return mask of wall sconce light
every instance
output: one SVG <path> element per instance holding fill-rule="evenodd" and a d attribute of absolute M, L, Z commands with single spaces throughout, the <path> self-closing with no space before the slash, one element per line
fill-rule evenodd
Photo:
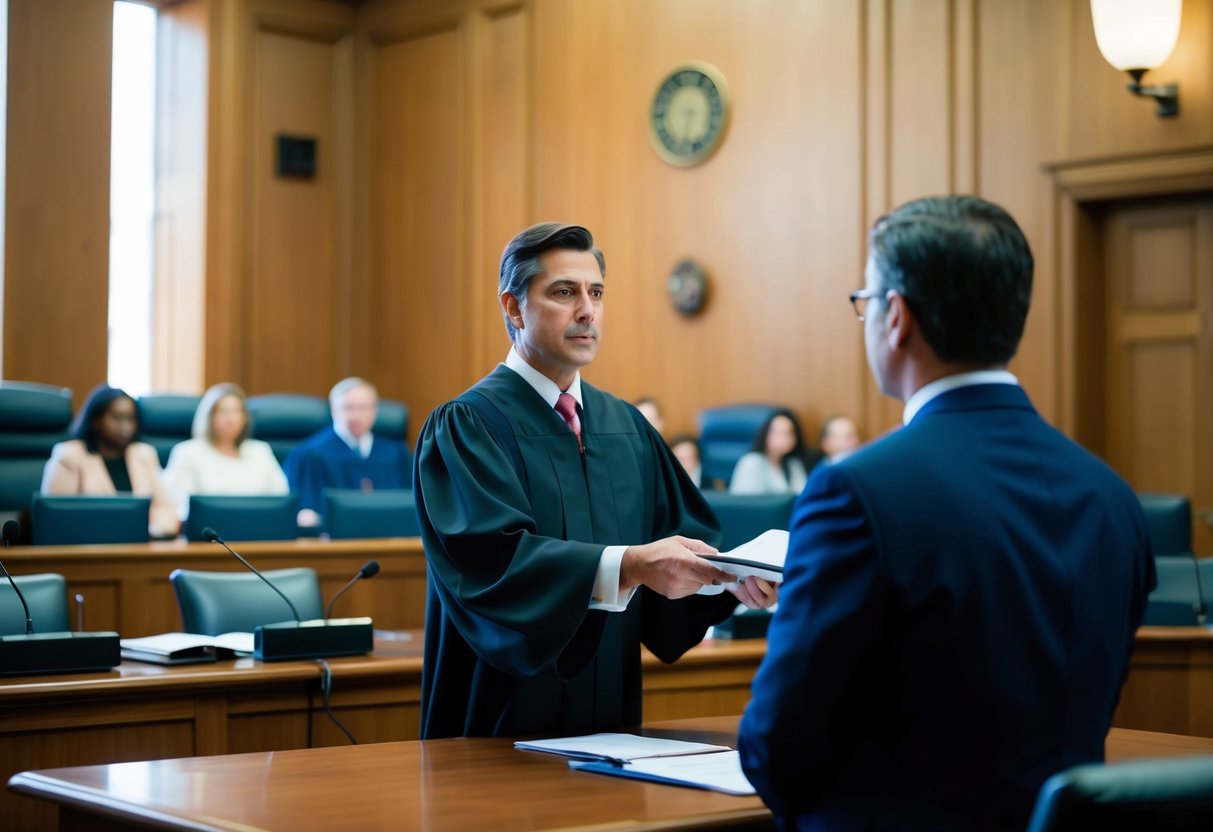
<path fill-rule="evenodd" d="M 1178 115 L 1178 84 L 1143 86 L 1141 81 L 1144 74 L 1162 64 L 1169 56 L 1177 41 L 1180 25 L 1182 0 L 1153 0 L 1149 3 L 1138 0 L 1091 0 L 1091 10 L 1097 44 L 1103 56 L 1112 66 L 1129 74 L 1133 80 L 1128 84 L 1129 91 L 1137 95 L 1152 97 L 1157 101 L 1157 116 L 1168 117 Z"/>

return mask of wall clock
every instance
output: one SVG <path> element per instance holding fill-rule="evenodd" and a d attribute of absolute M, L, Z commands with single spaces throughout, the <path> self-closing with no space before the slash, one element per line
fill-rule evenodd
<path fill-rule="evenodd" d="M 727 129 L 731 107 L 728 86 L 723 76 L 715 67 L 705 63 L 692 63 L 676 68 L 663 79 L 654 96 L 649 115 L 649 135 L 654 149 L 665 161 L 678 166 L 691 166 L 706 160 L 721 143 Z"/>
<path fill-rule="evenodd" d="M 707 299 L 708 289 L 706 274 L 702 266 L 692 259 L 683 259 L 676 264 L 668 279 L 667 288 L 671 302 L 676 311 L 685 316 L 692 316 L 701 311 Z"/>

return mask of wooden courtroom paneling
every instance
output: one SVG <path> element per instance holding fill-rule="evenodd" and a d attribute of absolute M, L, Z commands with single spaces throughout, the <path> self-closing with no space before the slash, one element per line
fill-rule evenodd
<path fill-rule="evenodd" d="M 3 303 L 3 377 L 71 387 L 78 405 L 91 387 L 106 379 L 108 324 L 110 114 L 112 34 L 112 3 L 104 1 L 54 0 L 9 0 L 7 42 L 7 119 Z"/>

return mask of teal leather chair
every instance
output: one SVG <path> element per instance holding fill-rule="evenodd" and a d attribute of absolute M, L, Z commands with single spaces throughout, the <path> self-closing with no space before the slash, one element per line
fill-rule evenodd
<path fill-rule="evenodd" d="M 714 491 L 704 491 L 703 496 L 722 526 L 723 538 L 718 550 L 725 552 L 751 540 L 769 529 L 789 530 L 792 509 L 797 495 L 740 495 Z"/>
<path fill-rule="evenodd" d="M 256 575 L 249 572 L 214 572 L 178 569 L 171 572 L 170 579 L 175 591 L 182 617 L 184 632 L 208 635 L 218 635 L 229 632 L 250 632 L 260 625 L 292 620 L 294 615 L 280 596 Z M 310 567 L 263 571 L 266 578 L 292 601 L 302 620 L 323 618 L 323 605 L 316 571 Z"/>
<path fill-rule="evenodd" d="M 371 431 L 376 435 L 387 437 L 408 444 L 408 409 L 406 405 L 397 401 L 385 399 L 380 399 L 378 406 L 378 411 L 376 420 Z"/>
<path fill-rule="evenodd" d="M 162 466 L 166 465 L 173 445 L 192 437 L 193 421 L 201 396 L 170 393 L 141 395 L 136 402 L 139 417 L 140 439 L 156 448 Z"/>
<path fill-rule="evenodd" d="M 65 578 L 53 572 L 28 575 L 12 576 L 28 604 L 34 633 L 66 632 L 71 629 Z M 0 635 L 21 635 L 26 633 L 26 617 L 20 601 L 7 580 L 0 576 Z"/>
<path fill-rule="evenodd" d="M 72 416 L 72 397 L 70 389 L 26 382 L 0 381 L 0 520 L 15 519 L 30 506 L 31 494 L 40 489 L 45 465 L 55 444 L 68 438 L 68 430 Z"/>
<path fill-rule="evenodd" d="M 1192 552 L 1190 499 L 1186 496 L 1177 494 L 1155 493 L 1138 493 L 1145 517 L 1154 556 L 1188 555 Z"/>
<path fill-rule="evenodd" d="M 1089 830 L 1213 830 L 1213 756 L 1189 757 L 1133 761 L 1106 765 L 1095 764 L 1079 766 L 1053 776 L 1042 786 L 1027 832 L 1085 832 Z"/>
<path fill-rule="evenodd" d="M 267 442 L 271 447 L 280 465 L 295 447 L 308 438 L 331 425 L 331 415 L 328 400 L 319 397 L 299 394 L 266 394 L 248 398 L 252 437 Z"/>
<path fill-rule="evenodd" d="M 32 544 L 37 545 L 77 545 L 123 543 L 146 543 L 149 539 L 150 498 L 127 494 L 112 496 L 47 495 L 33 494 L 32 499 Z"/>
<path fill-rule="evenodd" d="M 740 404 L 706 409 L 700 412 L 698 419 L 702 477 L 705 486 L 718 482 L 727 487 L 737 462 L 750 449 L 761 426 L 777 408 L 766 404 Z"/>
<path fill-rule="evenodd" d="M 420 533 L 412 489 L 380 489 L 369 491 L 346 489 L 325 489 L 325 531 L 331 539 L 404 537 L 417 537 Z"/>

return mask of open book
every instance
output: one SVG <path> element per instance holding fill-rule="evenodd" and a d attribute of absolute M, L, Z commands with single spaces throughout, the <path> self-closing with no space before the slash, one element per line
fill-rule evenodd
<path fill-rule="evenodd" d="M 724 570 L 737 575 L 739 579 L 751 575 L 773 582 L 780 582 L 783 578 L 783 569 L 789 541 L 789 534 L 786 530 L 771 529 L 746 543 L 729 551 L 714 555 L 705 555 L 704 558 Z M 705 585 L 697 592 L 701 595 L 714 595 L 724 591 L 726 584 Z"/>
<path fill-rule="evenodd" d="M 736 795 L 751 795 L 756 793 L 742 772 L 738 753 L 726 746 L 617 733 L 602 733 L 591 735 L 543 740 L 514 742 L 516 748 L 558 754 L 573 758 L 568 764 L 572 769 L 661 783 L 713 790 Z"/>
<path fill-rule="evenodd" d="M 241 655 L 251 655 L 254 649 L 253 633 L 235 632 L 213 636 L 174 632 L 139 638 L 121 639 L 121 657 L 131 660 L 168 665 L 212 662 Z"/>

